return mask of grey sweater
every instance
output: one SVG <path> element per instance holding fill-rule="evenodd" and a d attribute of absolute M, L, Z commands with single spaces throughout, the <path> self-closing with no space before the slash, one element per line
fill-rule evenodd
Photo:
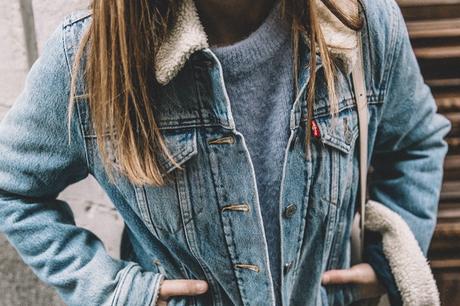
<path fill-rule="evenodd" d="M 281 305 L 279 296 L 280 288 L 280 258 L 279 197 L 285 148 L 289 137 L 289 115 L 293 100 L 292 57 L 289 25 L 280 17 L 279 2 L 278 1 L 260 27 L 243 40 L 231 45 L 220 47 L 210 47 L 222 64 L 225 83 L 235 121 L 236 129 L 243 134 L 254 166 L 260 204 L 268 246 L 271 272 L 273 276 L 277 305 Z"/>
<path fill-rule="evenodd" d="M 290 28 L 286 21 L 280 18 L 279 2 L 278 0 L 269 15 L 260 27 L 248 37 L 232 45 L 223 47 L 211 47 L 223 66 L 224 78 L 237 130 L 242 133 L 248 146 L 255 170 L 260 204 L 268 246 L 270 265 L 275 288 L 276 305 L 281 305 L 280 290 L 281 269 L 280 249 L 279 204 L 280 190 L 284 152 L 289 136 L 289 114 L 294 98 L 292 72 L 292 54 Z M 381 282 L 385 287 L 392 305 L 397 306 L 402 305 L 402 299 L 387 259 L 383 252 L 381 237 L 370 233 L 367 239 L 363 257 L 363 261 L 369 263 L 373 268 Z"/>

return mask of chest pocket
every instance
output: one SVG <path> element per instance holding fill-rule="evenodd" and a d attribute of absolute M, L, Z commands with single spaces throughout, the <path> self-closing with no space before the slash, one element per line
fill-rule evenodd
<path fill-rule="evenodd" d="M 331 256 L 335 258 L 331 261 L 336 261 L 336 257 L 334 244 L 344 231 L 347 225 L 346 216 L 350 204 L 346 195 L 350 193 L 351 187 L 354 182 L 353 175 L 356 166 L 354 153 L 359 133 L 357 112 L 355 106 L 352 105 L 341 110 L 335 119 L 328 115 L 321 116 L 314 119 L 318 130 L 317 136 L 313 138 L 316 144 L 313 153 L 313 167 L 315 182 L 312 188 L 312 197 L 322 199 L 322 205 L 316 209 L 322 210 L 322 214 L 327 215 L 327 219 L 324 236 L 324 251 L 323 264 L 326 265 Z"/>
<path fill-rule="evenodd" d="M 183 164 L 193 156 L 197 153 L 197 142 L 196 137 L 197 137 L 195 128 L 191 128 L 189 129 L 163 130 L 162 132 L 165 142 L 173 158 L 180 167 Z M 159 154 L 158 159 L 161 167 L 163 167 L 166 171 L 166 173 L 169 173 L 178 167 L 173 163 L 163 154 Z"/>
<path fill-rule="evenodd" d="M 319 129 L 320 135 L 320 141 L 326 145 L 336 149 L 345 154 L 348 154 L 353 149 L 356 138 L 358 137 L 359 131 L 357 113 L 355 107 L 351 107 L 341 111 L 337 117 L 333 119 L 330 116 L 316 119 L 315 120 Z"/>
<path fill-rule="evenodd" d="M 171 155 L 178 165 L 173 164 L 164 154 L 159 154 L 157 158 L 160 165 L 168 175 L 168 180 L 166 185 L 158 187 L 145 185 L 146 186 L 135 186 L 137 205 L 144 221 L 152 232 L 159 234 L 158 231 L 175 233 L 179 231 L 194 217 L 187 213 L 184 213 L 184 209 L 190 200 L 188 194 L 184 175 L 179 175 L 176 171 L 182 171 L 186 167 L 186 163 L 197 153 L 197 133 L 195 128 L 185 129 L 162 130 L 163 137 Z M 178 166 L 182 168 L 178 170 Z"/>
<path fill-rule="evenodd" d="M 315 140 L 320 144 L 317 147 L 317 158 L 321 160 L 321 165 L 317 170 L 321 172 L 318 176 L 321 178 L 321 184 L 324 185 L 321 191 L 323 197 L 328 197 L 325 199 L 339 207 L 344 198 L 345 194 L 353 182 L 353 167 L 358 166 L 355 162 L 357 155 L 354 154 L 359 133 L 358 118 L 357 110 L 355 105 L 350 105 L 340 111 L 337 117 L 333 118 L 329 115 L 318 117 L 314 119 L 319 133 Z"/>

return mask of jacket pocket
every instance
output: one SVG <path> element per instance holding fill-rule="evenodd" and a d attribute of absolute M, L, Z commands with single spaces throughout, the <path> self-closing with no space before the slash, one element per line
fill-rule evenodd
<path fill-rule="evenodd" d="M 344 234 L 348 223 L 347 216 L 352 204 L 349 195 L 351 190 L 355 190 L 357 182 L 355 178 L 357 173 L 357 151 L 355 148 L 359 134 L 357 114 L 355 108 L 351 107 L 341 111 L 334 119 L 329 116 L 318 117 L 314 119 L 318 130 L 314 138 L 315 144 L 312 151 L 312 174 L 313 182 L 310 196 L 321 199 L 322 203 L 323 209 L 328 211 L 326 230 L 324 241 L 323 262 L 323 267 L 327 269 L 335 267 L 341 256 L 340 250 L 343 250 L 343 243 L 347 242 L 340 239 Z"/>
<path fill-rule="evenodd" d="M 324 116 L 315 118 L 313 123 L 316 130 L 313 134 L 314 149 L 312 153 L 312 157 L 313 171 L 312 175 L 319 185 L 313 188 L 322 197 L 326 199 L 340 208 L 346 193 L 356 181 L 353 178 L 355 168 L 357 169 L 358 165 L 357 152 L 355 148 L 359 134 L 358 121 L 356 110 L 353 106 L 341 111 L 336 117 Z"/>
<path fill-rule="evenodd" d="M 175 171 L 185 171 L 186 164 L 197 154 L 197 132 L 195 128 L 184 129 L 164 130 L 162 131 L 166 145 L 176 164 L 171 161 L 163 154 L 158 154 L 158 161 L 166 173 L 172 173 L 167 180 L 166 185 L 158 187 L 149 185 L 139 186 L 135 186 L 137 202 L 144 221 L 154 231 L 158 234 L 157 230 L 174 234 L 181 230 L 194 217 L 190 214 L 183 213 L 183 205 L 188 205 L 183 201 L 189 201 L 187 194 L 187 183 L 182 175 L 178 175 Z"/>
<path fill-rule="evenodd" d="M 357 113 L 355 107 L 343 110 L 334 118 L 327 116 L 316 118 L 315 121 L 319 130 L 319 138 L 322 143 L 338 150 L 346 154 L 350 153 L 359 134 L 359 130 Z"/>
<path fill-rule="evenodd" d="M 197 137 L 195 128 L 188 128 L 190 129 L 185 129 L 163 130 L 162 133 L 167 147 L 172 157 L 176 161 L 177 165 L 176 165 L 164 154 L 158 154 L 158 160 L 160 164 L 166 171 L 168 173 L 172 171 L 182 165 L 193 156 L 197 153 L 197 142 L 196 137 Z"/>

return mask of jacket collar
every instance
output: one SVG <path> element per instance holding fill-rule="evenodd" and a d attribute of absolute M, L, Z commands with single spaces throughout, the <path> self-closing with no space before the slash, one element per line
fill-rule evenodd
<path fill-rule="evenodd" d="M 178 13 L 178 18 L 173 28 L 166 39 L 159 48 L 156 56 L 155 73 L 157 81 L 163 85 L 168 84 L 177 74 L 182 68 L 193 53 L 199 50 L 204 49 L 209 47 L 207 36 L 198 15 L 197 9 L 193 0 L 183 0 Z M 318 15 L 325 40 L 328 45 L 332 55 L 337 59 L 342 69 L 347 73 L 351 71 L 351 68 L 357 59 L 358 53 L 358 46 L 357 33 L 343 25 L 327 8 L 320 0 L 316 0 L 318 8 Z M 357 4 L 352 4 L 356 1 L 344 0 L 336 0 L 336 4 L 341 5 L 343 9 L 352 12 L 357 12 L 358 8 Z M 304 41 L 308 42 L 308 38 L 304 37 Z"/>

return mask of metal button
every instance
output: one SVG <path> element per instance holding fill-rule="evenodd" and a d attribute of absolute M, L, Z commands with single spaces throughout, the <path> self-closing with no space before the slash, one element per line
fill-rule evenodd
<path fill-rule="evenodd" d="M 297 206 L 295 204 L 291 204 L 287 206 L 284 210 L 284 217 L 288 218 L 292 217 L 295 213 L 297 209 Z"/>
<path fill-rule="evenodd" d="M 283 270 L 284 274 L 287 274 L 289 272 L 293 265 L 293 261 L 286 263 L 283 268 L 284 268 Z"/>
<path fill-rule="evenodd" d="M 214 139 L 208 141 L 209 144 L 233 144 L 235 143 L 235 139 L 233 135 L 228 135 L 220 138 Z"/>
<path fill-rule="evenodd" d="M 260 269 L 257 265 L 251 264 L 247 264 L 239 263 L 234 265 L 235 268 L 239 268 L 251 270 L 255 272 L 259 272 L 260 270 Z"/>
<path fill-rule="evenodd" d="M 225 210 L 237 211 L 241 211 L 246 212 L 250 209 L 248 204 L 246 203 L 242 203 L 244 204 L 231 204 L 227 205 L 222 208 L 222 212 L 227 211 Z"/>
<path fill-rule="evenodd" d="M 350 130 L 346 130 L 345 133 L 345 140 L 348 144 L 351 143 L 353 135 L 351 131 Z"/>

